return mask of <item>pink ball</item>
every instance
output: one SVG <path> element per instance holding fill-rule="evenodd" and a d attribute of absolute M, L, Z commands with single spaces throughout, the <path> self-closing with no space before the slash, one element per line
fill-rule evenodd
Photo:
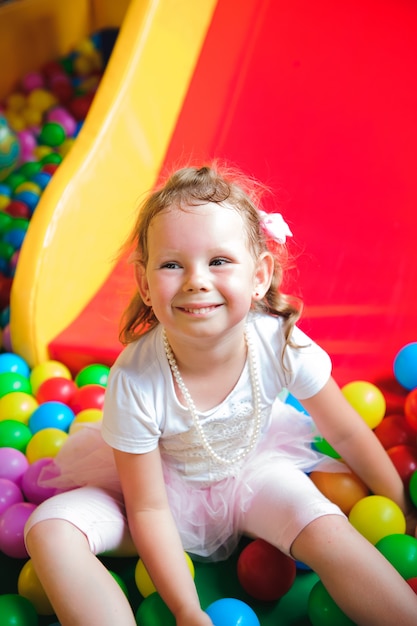
<path fill-rule="evenodd" d="M 0 478 L 5 478 L 19 485 L 21 484 L 21 479 L 29 466 L 29 462 L 26 456 L 20 451 L 14 448 L 4 447 L 0 449 Z"/>
<path fill-rule="evenodd" d="M 24 527 L 29 517 L 36 507 L 35 503 L 21 502 L 11 505 L 0 517 L 0 550 L 4 552 L 7 556 L 14 558 L 27 558 L 28 554 L 24 542 Z"/>
<path fill-rule="evenodd" d="M 53 459 L 45 457 L 37 460 L 29 466 L 22 478 L 22 481 L 21 485 L 23 493 L 28 501 L 35 504 L 40 504 L 40 503 L 56 494 L 57 490 L 54 488 L 38 485 L 39 477 L 44 467 L 50 465 L 53 461 Z"/>
<path fill-rule="evenodd" d="M 4 478 L 0 478 L 0 516 L 5 511 L 12 505 L 23 501 L 23 495 L 21 489 L 12 481 L 8 479 Z"/>
<path fill-rule="evenodd" d="M 47 122 L 54 122 L 60 124 L 64 129 L 66 133 L 67 137 L 71 137 L 75 134 L 77 127 L 77 123 L 73 116 L 63 107 L 55 107 L 48 112 L 47 117 Z"/>
<path fill-rule="evenodd" d="M 22 87 L 27 93 L 32 91 L 35 89 L 39 89 L 44 87 L 44 79 L 41 73 L 37 72 L 30 72 L 24 76 L 21 82 Z"/>

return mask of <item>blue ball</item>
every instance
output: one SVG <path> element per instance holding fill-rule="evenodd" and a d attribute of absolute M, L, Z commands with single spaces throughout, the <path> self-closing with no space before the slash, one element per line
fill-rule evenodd
<path fill-rule="evenodd" d="M 67 432 L 71 424 L 75 417 L 75 414 L 70 407 L 63 403 L 58 401 L 49 401 L 39 405 L 35 410 L 34 410 L 29 419 L 29 428 L 33 434 L 46 428 L 55 428 Z"/>
<path fill-rule="evenodd" d="M 393 369 L 395 378 L 405 389 L 412 390 L 417 388 L 417 341 L 406 345 L 398 352 L 394 360 Z"/>
<path fill-rule="evenodd" d="M 25 378 L 29 378 L 30 372 L 29 366 L 23 358 L 13 353 L 6 352 L 1 354 L 0 355 L 0 373 L 10 372 L 19 374 Z"/>
<path fill-rule="evenodd" d="M 214 602 L 207 607 L 206 611 L 215 626 L 260 626 L 260 621 L 251 607 L 244 602 L 240 600 L 232 598 L 224 598 Z"/>

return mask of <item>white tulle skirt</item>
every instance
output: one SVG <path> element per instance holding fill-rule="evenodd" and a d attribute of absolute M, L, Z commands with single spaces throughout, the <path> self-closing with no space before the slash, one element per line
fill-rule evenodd
<path fill-rule="evenodd" d="M 274 407 L 270 426 L 262 435 L 256 448 L 245 460 L 237 475 L 224 479 L 209 486 L 198 486 L 164 464 L 164 475 L 170 507 L 180 533 L 184 549 L 193 554 L 218 560 L 227 557 L 235 548 L 240 538 L 240 518 L 247 511 L 259 483 L 267 473 L 275 473 L 279 467 L 289 466 L 306 474 L 314 470 L 330 472 L 340 472 L 349 471 L 344 464 L 320 453 L 312 445 L 315 435 L 311 419 L 290 406 L 278 402 Z M 102 440 L 99 423 L 90 423 L 70 436 L 52 464 L 45 467 L 39 479 L 41 485 L 55 488 L 61 492 L 87 485 L 102 487 L 106 491 L 120 493 L 121 489 L 111 447 Z M 283 475 L 277 473 L 277 480 Z"/>

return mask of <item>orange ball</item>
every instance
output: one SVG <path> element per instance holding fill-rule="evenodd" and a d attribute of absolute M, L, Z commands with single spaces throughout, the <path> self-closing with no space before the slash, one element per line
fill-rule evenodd
<path fill-rule="evenodd" d="M 310 478 L 319 490 L 331 501 L 340 507 L 343 512 L 348 515 L 353 506 L 360 500 L 370 494 L 369 490 L 363 481 L 353 473 L 343 472 L 328 472 L 314 471 L 310 474 Z"/>

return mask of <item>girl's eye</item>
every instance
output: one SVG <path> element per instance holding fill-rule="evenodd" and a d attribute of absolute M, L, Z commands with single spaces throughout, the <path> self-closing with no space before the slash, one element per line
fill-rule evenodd
<path fill-rule="evenodd" d="M 226 264 L 229 262 L 228 259 L 224 258 L 214 258 L 210 263 L 210 265 L 219 266 Z"/>
<path fill-rule="evenodd" d="M 161 269 L 177 269 L 179 266 L 179 264 L 175 262 L 166 262 L 168 263 L 164 263 L 161 267 Z"/>

